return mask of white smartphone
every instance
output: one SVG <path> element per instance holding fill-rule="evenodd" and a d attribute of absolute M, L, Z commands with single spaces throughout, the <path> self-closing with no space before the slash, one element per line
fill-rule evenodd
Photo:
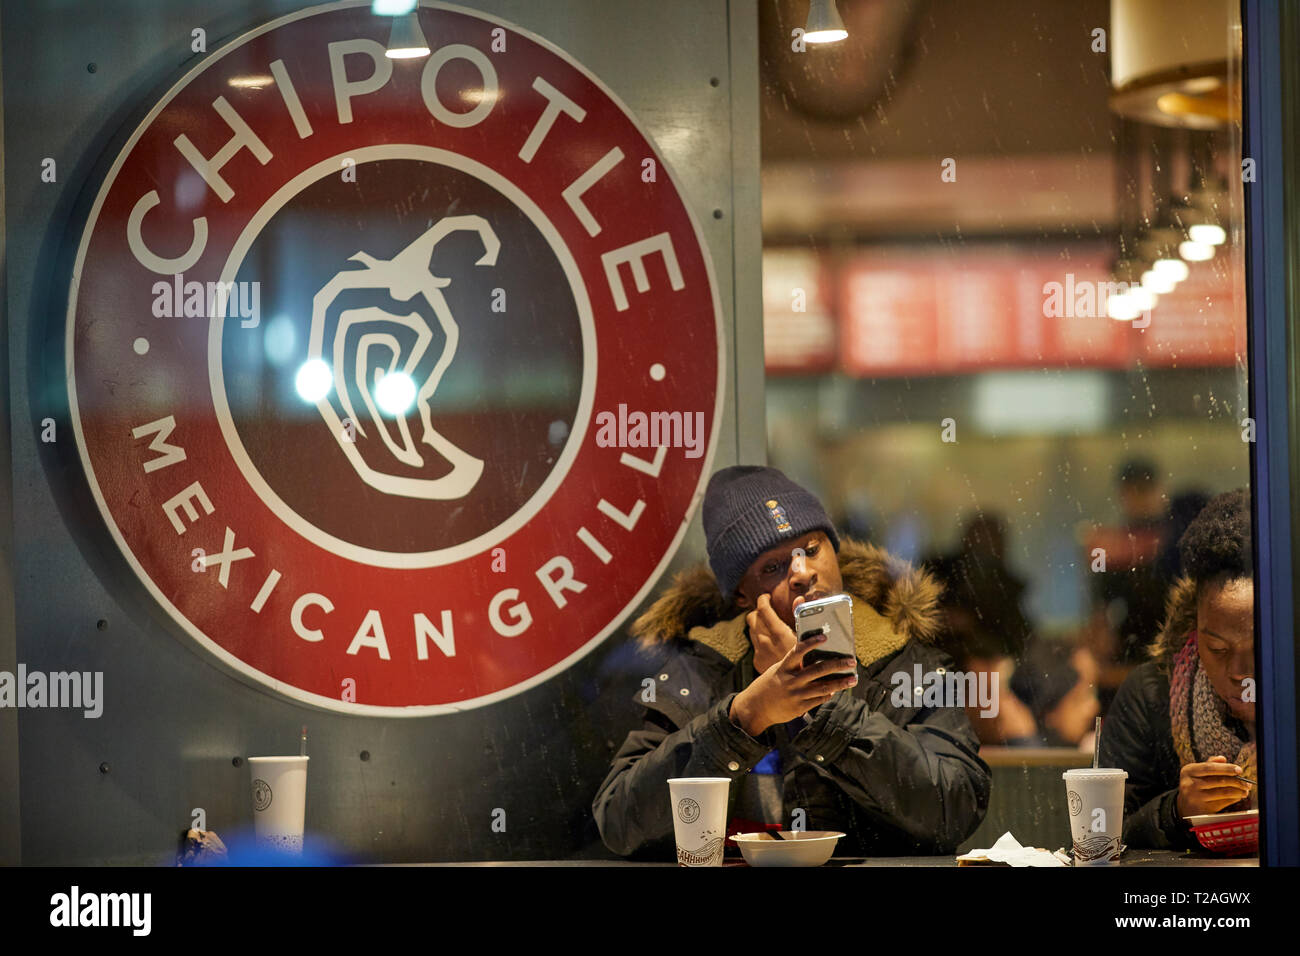
<path fill-rule="evenodd" d="M 847 594 L 838 594 L 827 597 L 804 602 L 795 609 L 796 636 L 801 641 L 816 634 L 827 634 L 827 641 L 805 655 L 803 659 L 804 667 L 824 660 L 846 657 L 852 659 L 856 658 L 852 619 L 852 597 Z"/>

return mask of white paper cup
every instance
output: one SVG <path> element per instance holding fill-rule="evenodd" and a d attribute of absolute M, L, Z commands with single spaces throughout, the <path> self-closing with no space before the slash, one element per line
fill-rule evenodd
<path fill-rule="evenodd" d="M 307 768 L 309 756 L 285 756 L 281 757 L 248 757 L 252 780 L 252 797 L 255 833 L 259 847 L 293 853 L 301 853 L 303 846 Z"/>
<path fill-rule="evenodd" d="M 1067 770 L 1063 774 L 1066 788 L 1075 866 L 1108 865 L 1118 861 L 1121 850 L 1126 771 L 1116 768 L 1083 768 Z"/>
<path fill-rule="evenodd" d="M 724 777 L 712 778 L 669 778 L 669 784 L 678 861 L 681 866 L 721 866 L 723 860 L 730 779 Z"/>

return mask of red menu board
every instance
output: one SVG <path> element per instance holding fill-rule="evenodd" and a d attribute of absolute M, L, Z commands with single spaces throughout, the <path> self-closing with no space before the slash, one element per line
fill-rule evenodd
<path fill-rule="evenodd" d="M 946 374 L 1003 368 L 1125 368 L 1140 360 L 1151 365 L 1230 365 L 1245 345 L 1244 294 L 1232 295 L 1228 269 L 1209 263 L 1192 264 L 1190 278 L 1132 323 L 1108 316 L 1108 300 L 1125 287 L 1111 280 L 1109 248 L 1099 245 L 1063 258 L 1007 249 L 958 253 L 879 250 L 863 253 L 844 263 L 839 271 L 840 365 L 848 374 L 865 377 L 924 374 Z"/>
<path fill-rule="evenodd" d="M 1009 294 L 1014 280 L 1015 260 L 1008 256 L 975 255 L 955 258 L 951 265 L 939 268 L 934 275 L 936 310 L 936 358 L 939 366 L 950 371 L 961 371 L 1015 364 L 1021 360 L 1016 334 L 1017 311 Z"/>
<path fill-rule="evenodd" d="M 833 369 L 835 362 L 836 330 L 826 276 L 827 270 L 819 257 L 810 250 L 765 250 L 763 257 L 763 300 L 765 368 L 772 373 L 821 372 Z"/>
<path fill-rule="evenodd" d="M 1034 346 L 1023 349 L 1019 357 L 1026 364 L 1036 367 L 1060 367 L 1115 368 L 1129 365 L 1135 344 L 1133 325 L 1110 318 L 1107 313 L 1109 295 L 1119 289 L 1113 285 L 1104 253 L 1096 252 L 1083 255 L 1073 255 L 1067 260 L 1045 257 L 1023 259 L 1017 270 L 1017 297 L 1018 325 L 1025 330 L 1021 343 Z"/>
<path fill-rule="evenodd" d="M 938 370 L 937 335 L 938 306 L 933 266 L 927 260 L 913 261 L 896 258 L 851 265 L 842 273 L 841 324 L 841 364 L 846 371 L 859 376 L 921 374 L 933 374 Z"/>
<path fill-rule="evenodd" d="M 1159 367 L 1200 366 L 1232 366 L 1240 349 L 1244 355 L 1245 315 L 1244 276 L 1236 275 L 1238 290 L 1234 297 L 1230 273 L 1235 273 L 1226 257 L 1221 261 L 1194 263 L 1187 278 L 1171 293 L 1160 296 L 1156 308 L 1152 310 L 1150 326 L 1142 331 L 1140 356 L 1145 365 Z"/>

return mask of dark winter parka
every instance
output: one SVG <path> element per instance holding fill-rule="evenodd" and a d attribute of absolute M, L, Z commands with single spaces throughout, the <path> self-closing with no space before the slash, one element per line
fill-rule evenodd
<path fill-rule="evenodd" d="M 674 857 L 668 778 L 719 775 L 732 779 L 730 815 L 755 819 L 760 806 L 767 822 L 801 822 L 807 830 L 839 830 L 849 835 L 836 847 L 838 855 L 905 855 L 950 853 L 975 830 L 987 811 L 991 772 L 978 755 L 978 741 L 961 706 L 922 707 L 920 694 L 905 705 L 896 674 L 943 673 L 954 664 L 932 645 L 939 626 L 939 585 L 929 576 L 875 547 L 845 539 L 838 554 L 844 588 L 852 597 L 859 684 L 841 693 L 804 720 L 770 728 L 755 740 L 729 719 L 732 699 L 756 677 L 745 615 L 723 600 L 713 577 L 704 565 L 679 574 L 670 588 L 631 628 L 644 647 L 661 649 L 667 660 L 656 668 L 654 701 L 639 691 L 634 700 L 645 711 L 643 726 L 627 736 L 592 807 L 604 844 L 617 854 Z M 781 774 L 772 778 L 749 773 L 773 747 L 779 750 Z"/>

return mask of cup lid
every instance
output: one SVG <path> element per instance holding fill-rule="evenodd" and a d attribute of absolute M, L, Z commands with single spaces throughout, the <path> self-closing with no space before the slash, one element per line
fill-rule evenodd
<path fill-rule="evenodd" d="M 1077 768 L 1064 771 L 1062 775 L 1063 779 L 1072 775 L 1077 776 L 1108 776 L 1121 775 L 1126 779 L 1128 775 L 1127 771 L 1121 768 Z"/>
<path fill-rule="evenodd" d="M 308 761 L 311 757 L 304 755 L 287 755 L 285 756 L 258 756 L 246 758 L 249 763 L 284 762 L 289 761 Z"/>

